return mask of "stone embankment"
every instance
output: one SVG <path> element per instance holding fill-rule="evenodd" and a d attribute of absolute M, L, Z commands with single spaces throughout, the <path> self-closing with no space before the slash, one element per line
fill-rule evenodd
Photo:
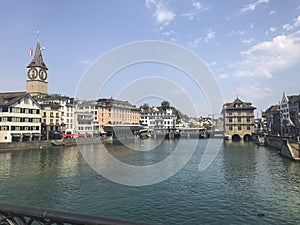
<path fill-rule="evenodd" d="M 300 148 L 299 143 L 290 142 L 287 138 L 280 137 L 274 136 L 268 136 L 266 139 L 266 144 L 273 147 L 278 149 L 280 154 L 288 158 L 296 161 L 300 161 Z"/>
<path fill-rule="evenodd" d="M 16 142 L 4 143 L 0 143 L 0 151 L 12 150 L 33 149 L 38 149 L 47 148 L 53 146 L 72 146 L 79 145 L 98 144 L 105 143 L 111 141 L 111 137 L 102 137 L 104 138 L 92 139 L 94 138 L 76 139 L 71 139 L 51 140 L 45 140 L 26 142 Z"/>

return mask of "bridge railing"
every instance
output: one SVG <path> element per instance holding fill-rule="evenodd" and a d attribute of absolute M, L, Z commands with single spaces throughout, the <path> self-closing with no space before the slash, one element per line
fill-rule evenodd
<path fill-rule="evenodd" d="M 101 217 L 75 213 L 50 209 L 46 209 L 34 207 L 11 205 L 13 204 L 0 203 L 0 225 L 32 225 L 36 224 L 45 225 L 63 225 L 67 224 L 74 225 L 118 225 L 146 225 L 146 223 L 137 222 L 104 217 Z"/>

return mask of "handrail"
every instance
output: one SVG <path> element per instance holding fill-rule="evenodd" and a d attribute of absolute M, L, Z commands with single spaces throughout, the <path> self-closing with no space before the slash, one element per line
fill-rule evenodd
<path fill-rule="evenodd" d="M 28 206 L 19 206 L 11 204 L 4 203 L 0 203 L 0 225 L 29 225 L 38 223 L 42 225 L 50 225 L 54 224 L 61 225 L 67 224 L 76 225 L 134 225 L 146 225 L 146 223 L 137 222 L 105 217 L 101 217 L 89 215 L 73 213 L 74 212 L 63 211 L 50 209 L 40 208 Z"/>

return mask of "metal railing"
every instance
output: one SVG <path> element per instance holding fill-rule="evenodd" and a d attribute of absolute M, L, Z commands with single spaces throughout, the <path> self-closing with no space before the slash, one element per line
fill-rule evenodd
<path fill-rule="evenodd" d="M 62 225 L 66 224 L 77 225 L 146 225 L 146 223 L 136 222 L 111 218 L 94 216 L 74 213 L 70 212 L 48 209 L 34 207 L 11 205 L 13 204 L 0 203 L 0 225 L 29 225 L 33 224 L 48 225 Z"/>

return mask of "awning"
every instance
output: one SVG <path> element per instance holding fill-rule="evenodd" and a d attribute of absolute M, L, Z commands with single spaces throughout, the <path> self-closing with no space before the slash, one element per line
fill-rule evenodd
<path fill-rule="evenodd" d="M 21 137 L 21 134 L 19 133 L 12 133 L 11 135 L 14 137 Z"/>
<path fill-rule="evenodd" d="M 28 137 L 32 135 L 29 133 L 23 133 L 22 135 Z"/>
<path fill-rule="evenodd" d="M 41 134 L 37 133 L 33 133 L 32 135 L 36 137 L 38 137 L 43 136 Z"/>

